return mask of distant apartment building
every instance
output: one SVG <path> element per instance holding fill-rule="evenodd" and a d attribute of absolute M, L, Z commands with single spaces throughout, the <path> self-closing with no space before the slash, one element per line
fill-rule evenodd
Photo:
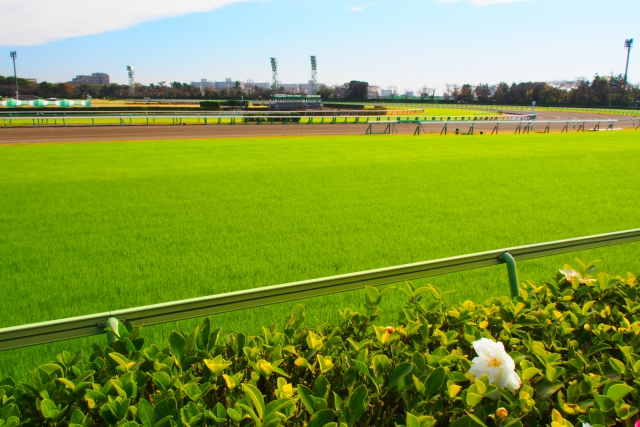
<path fill-rule="evenodd" d="M 267 90 L 271 88 L 271 84 L 267 82 L 260 82 L 256 83 L 254 80 L 248 79 L 245 84 L 245 87 L 252 88 L 257 87 L 261 89 Z"/>
<path fill-rule="evenodd" d="M 380 97 L 381 95 L 381 88 L 378 86 L 369 86 L 368 89 L 368 99 L 376 99 Z"/>
<path fill-rule="evenodd" d="M 93 73 L 90 75 L 78 75 L 69 82 L 71 84 L 85 84 L 106 85 L 110 85 L 110 78 L 108 74 L 104 73 Z"/>
<path fill-rule="evenodd" d="M 231 78 L 227 78 L 223 81 L 209 81 L 206 79 L 202 79 L 198 82 L 191 82 L 191 85 L 202 90 L 209 88 L 216 90 L 233 89 L 238 81 Z M 278 88 L 284 87 L 285 91 L 295 93 L 305 93 L 310 94 L 312 87 L 312 81 L 305 84 L 291 83 L 290 84 L 278 82 Z M 250 89 L 256 87 L 267 90 L 271 88 L 271 83 L 267 82 L 256 82 L 249 78 L 246 82 L 240 82 L 240 86 L 244 89 L 246 88 Z M 321 83 L 317 85 L 320 87 Z"/>
<path fill-rule="evenodd" d="M 207 90 L 205 89 L 211 88 L 214 82 L 208 81 L 209 80 L 203 78 L 198 82 L 191 82 L 190 85 L 194 87 L 196 87 L 202 90 Z"/>
<path fill-rule="evenodd" d="M 211 89 L 218 90 L 231 89 L 236 86 L 236 80 L 231 78 L 227 78 L 223 81 L 210 81 L 206 79 L 202 78 L 199 82 L 191 82 L 190 85 L 196 87 L 202 90 Z M 246 83 L 240 82 L 240 87 L 244 88 Z"/>
<path fill-rule="evenodd" d="M 38 84 L 38 83 L 37 79 L 33 78 L 28 78 L 24 79 L 27 80 L 31 83 L 34 84 Z"/>
<path fill-rule="evenodd" d="M 393 91 L 391 90 L 382 90 L 380 94 L 381 99 L 382 98 L 386 98 L 389 97 L 393 95 Z"/>
<path fill-rule="evenodd" d="M 231 89 L 231 88 L 235 87 L 235 80 L 234 80 L 230 78 L 226 78 L 224 81 L 217 81 L 213 82 L 213 88 L 217 90 Z"/>

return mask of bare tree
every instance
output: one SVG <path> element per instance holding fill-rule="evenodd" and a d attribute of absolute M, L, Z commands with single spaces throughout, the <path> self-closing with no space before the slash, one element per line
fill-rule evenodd
<path fill-rule="evenodd" d="M 446 84 L 445 87 L 446 92 L 445 93 L 449 96 L 446 98 L 452 98 L 456 100 L 459 98 L 461 89 L 459 85 L 457 84 Z"/>
<path fill-rule="evenodd" d="M 430 88 L 425 85 L 418 91 L 418 92 L 422 101 L 423 100 L 430 96 L 432 101 L 435 95 L 435 88 Z"/>

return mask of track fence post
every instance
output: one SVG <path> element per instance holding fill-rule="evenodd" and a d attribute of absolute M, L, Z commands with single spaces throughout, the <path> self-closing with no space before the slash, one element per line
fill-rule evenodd
<path fill-rule="evenodd" d="M 519 284 L 517 272 L 516 262 L 512 255 L 506 252 L 499 256 L 499 260 L 506 264 L 508 273 L 511 294 L 512 298 L 518 297 L 520 295 L 519 288 Z"/>
<path fill-rule="evenodd" d="M 119 336 L 117 331 L 118 331 L 119 322 L 117 318 L 113 317 L 109 317 L 104 325 L 104 328 L 107 334 L 107 341 L 109 345 L 113 344 L 114 342 L 118 340 Z"/>

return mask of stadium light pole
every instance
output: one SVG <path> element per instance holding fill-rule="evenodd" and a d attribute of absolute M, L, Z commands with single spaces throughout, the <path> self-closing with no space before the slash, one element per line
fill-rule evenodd
<path fill-rule="evenodd" d="M 317 90 L 317 63 L 316 56 L 312 54 L 311 59 L 311 71 L 312 69 L 311 78 L 312 76 L 311 83 L 311 95 L 316 94 Z"/>
<path fill-rule="evenodd" d="M 633 44 L 634 39 L 627 39 L 626 38 L 624 47 L 628 50 L 627 57 L 625 72 L 625 75 L 624 80 L 625 78 L 625 83 L 627 83 L 628 75 L 628 71 L 630 52 L 631 48 Z"/>
<path fill-rule="evenodd" d="M 277 70 L 277 65 L 278 63 L 277 58 L 272 57 L 270 59 L 272 71 L 272 84 L 271 86 L 272 90 L 277 91 L 277 81 L 278 77 Z"/>
<path fill-rule="evenodd" d="M 11 57 L 13 61 L 14 75 L 16 87 L 16 100 L 20 99 L 19 98 L 19 87 L 17 77 L 16 65 L 17 53 L 16 51 L 11 51 L 10 53 L 10 57 Z"/>

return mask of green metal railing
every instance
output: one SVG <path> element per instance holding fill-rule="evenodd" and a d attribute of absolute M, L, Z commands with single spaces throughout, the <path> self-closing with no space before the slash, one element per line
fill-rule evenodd
<path fill-rule="evenodd" d="M 607 246 L 640 241 L 640 228 L 629 230 L 496 250 L 353 273 L 259 288 L 243 290 L 210 296 L 139 307 L 0 329 L 0 351 L 95 335 L 104 334 L 107 329 L 116 330 L 118 321 L 128 321 L 134 326 L 147 326 L 279 303 L 355 290 L 370 286 L 377 286 L 506 263 L 512 297 L 519 296 L 519 285 L 515 261 L 524 260 Z M 115 335 L 109 332 L 108 341 L 114 341 Z"/>

